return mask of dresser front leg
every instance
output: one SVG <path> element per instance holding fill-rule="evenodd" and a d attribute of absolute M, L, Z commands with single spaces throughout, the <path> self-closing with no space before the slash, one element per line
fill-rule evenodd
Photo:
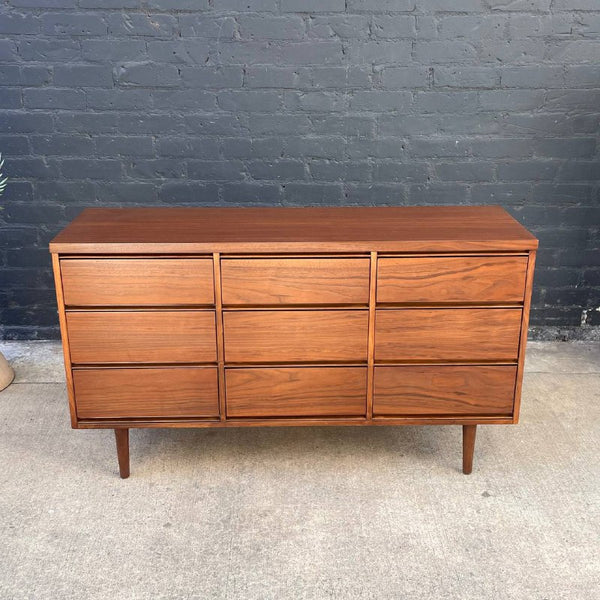
<path fill-rule="evenodd" d="M 115 434 L 119 467 L 120 477 L 124 479 L 129 477 L 130 473 L 129 448 L 129 428 L 122 428 L 120 429 L 115 429 Z"/>
<path fill-rule="evenodd" d="M 469 474 L 472 472 L 473 460 L 477 425 L 463 425 L 463 474 Z"/>

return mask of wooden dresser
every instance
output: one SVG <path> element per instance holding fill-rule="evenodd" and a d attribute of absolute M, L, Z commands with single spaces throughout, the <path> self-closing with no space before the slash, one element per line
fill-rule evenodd
<path fill-rule="evenodd" d="M 181 208 L 87 209 L 51 242 L 72 427 L 115 429 L 121 477 L 129 476 L 129 427 L 237 427 L 241 426 L 463 424 L 463 472 L 471 473 L 476 424 L 510 424 L 518 420 L 530 300 L 537 240 L 500 207 L 460 207 L 312 208 Z"/>

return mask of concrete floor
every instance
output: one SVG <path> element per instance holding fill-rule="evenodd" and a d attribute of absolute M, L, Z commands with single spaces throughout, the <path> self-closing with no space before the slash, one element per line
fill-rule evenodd
<path fill-rule="evenodd" d="M 480 426 L 473 475 L 461 475 L 460 427 L 245 429 L 233 430 L 140 430 L 131 432 L 132 476 L 128 481 L 119 479 L 112 431 L 71 431 L 69 424 L 61 355 L 55 342 L 0 342 L 0 348 L 17 369 L 16 381 L 0 395 L 0 599 L 304 599 L 329 599 L 592 600 L 600 597 L 600 476 L 598 448 L 600 429 L 600 344 L 530 343 L 520 426 Z"/>

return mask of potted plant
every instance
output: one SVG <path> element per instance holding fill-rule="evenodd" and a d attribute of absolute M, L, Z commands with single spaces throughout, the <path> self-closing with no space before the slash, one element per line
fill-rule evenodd
<path fill-rule="evenodd" d="M 0 391 L 7 387 L 14 379 L 14 371 L 0 351 Z M 4 162 L 0 153 L 0 197 L 2 194 L 6 186 L 7 178 L 2 176 L 2 169 Z"/>

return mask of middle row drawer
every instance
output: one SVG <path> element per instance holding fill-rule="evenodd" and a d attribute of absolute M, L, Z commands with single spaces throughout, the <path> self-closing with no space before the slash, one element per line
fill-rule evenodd
<path fill-rule="evenodd" d="M 214 311 L 67 311 L 67 325 L 72 364 L 129 363 L 212 363 L 217 361 L 217 337 Z M 226 363 L 277 363 L 312 362 L 367 363 L 368 310 L 353 310 L 261 310 L 225 311 L 223 317 Z M 485 360 L 498 362 L 516 360 L 518 353 L 521 313 L 520 308 L 492 309 L 427 309 L 408 308 L 378 310 L 375 319 L 375 360 L 384 362 Z"/>

